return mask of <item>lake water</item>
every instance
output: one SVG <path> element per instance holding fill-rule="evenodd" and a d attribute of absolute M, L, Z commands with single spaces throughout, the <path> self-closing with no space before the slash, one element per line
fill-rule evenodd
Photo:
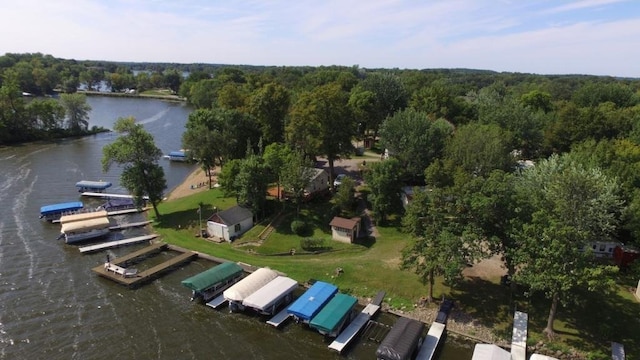
<path fill-rule="evenodd" d="M 106 174 L 101 172 L 102 147 L 113 141 L 116 135 L 109 133 L 84 138 L 0 148 L 0 359 L 317 359 L 374 359 L 377 343 L 360 338 L 343 356 L 327 350 L 328 342 L 318 333 L 295 323 L 287 323 L 280 329 L 275 329 L 257 317 L 217 310 L 189 301 L 190 291 L 180 284 L 181 280 L 208 269 L 212 264 L 203 260 L 198 260 L 140 288 L 131 290 L 95 275 L 90 269 L 103 263 L 107 254 L 113 258 L 138 249 L 141 245 L 81 256 L 76 246 L 67 245 L 57 239 L 60 226 L 38 220 L 39 210 L 42 205 L 79 200 L 79 195 L 74 185 L 78 180 L 106 180 L 114 184 L 110 192 L 125 193 L 118 180 L 120 170 L 115 166 Z M 181 148 L 181 136 L 190 108 L 182 104 L 148 99 L 88 97 L 91 107 L 90 124 L 110 128 L 118 117 L 134 116 L 155 139 L 157 145 L 164 153 Z M 177 185 L 195 168 L 191 165 L 160 160 L 166 174 L 169 190 Z M 449 341 L 441 352 L 440 360 L 471 359 L 470 344 L 453 343 Z M 113 218 L 114 223 L 142 221 L 142 214 Z M 144 234 L 145 229 L 130 229 L 111 237 L 129 237 Z M 385 314 L 378 320 L 392 324 L 394 318 Z M 88 206 L 96 206 L 100 202 L 83 199 Z"/>

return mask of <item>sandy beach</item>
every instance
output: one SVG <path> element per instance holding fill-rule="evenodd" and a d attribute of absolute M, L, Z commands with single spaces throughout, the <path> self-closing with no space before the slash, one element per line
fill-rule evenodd
<path fill-rule="evenodd" d="M 199 167 L 189 174 L 185 180 L 172 190 L 167 197 L 167 200 L 172 200 L 187 196 L 196 193 L 208 190 L 209 188 L 209 179 L 201 167 Z M 215 175 L 211 178 L 214 184 L 217 182 L 217 178 Z"/>

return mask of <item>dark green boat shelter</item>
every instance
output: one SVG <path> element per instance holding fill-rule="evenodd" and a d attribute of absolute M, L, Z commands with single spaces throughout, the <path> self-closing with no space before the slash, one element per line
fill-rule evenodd
<path fill-rule="evenodd" d="M 205 301 L 215 296 L 217 292 L 221 292 L 239 280 L 243 274 L 243 270 L 241 266 L 233 262 L 225 262 L 216 266 L 182 281 L 181 284 L 193 290 L 193 294 L 192 299 L 200 297 Z"/>

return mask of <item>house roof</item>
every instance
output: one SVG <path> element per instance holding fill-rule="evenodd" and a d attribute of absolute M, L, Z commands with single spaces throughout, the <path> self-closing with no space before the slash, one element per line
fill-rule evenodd
<path fill-rule="evenodd" d="M 327 175 L 327 173 L 325 169 L 317 168 L 312 168 L 312 169 L 314 172 L 313 177 L 312 175 L 311 180 L 314 180 L 320 176 L 324 174 L 325 175 Z"/>
<path fill-rule="evenodd" d="M 252 218 L 253 214 L 250 209 L 238 205 L 235 206 L 220 212 L 214 214 L 207 220 L 217 223 L 223 224 L 228 226 L 237 224 L 248 218 Z"/>
<path fill-rule="evenodd" d="M 330 223 L 329 225 L 333 227 L 336 227 L 348 229 L 354 229 L 360 221 L 360 218 L 358 217 L 350 219 L 343 218 L 339 217 L 334 217 Z"/>

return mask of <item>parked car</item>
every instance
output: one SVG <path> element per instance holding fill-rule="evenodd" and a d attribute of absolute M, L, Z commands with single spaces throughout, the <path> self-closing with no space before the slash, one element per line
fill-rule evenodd
<path fill-rule="evenodd" d="M 334 180 L 333 184 L 334 188 L 337 188 L 342 183 L 343 179 L 347 177 L 347 175 L 345 174 L 338 174 Z"/>

